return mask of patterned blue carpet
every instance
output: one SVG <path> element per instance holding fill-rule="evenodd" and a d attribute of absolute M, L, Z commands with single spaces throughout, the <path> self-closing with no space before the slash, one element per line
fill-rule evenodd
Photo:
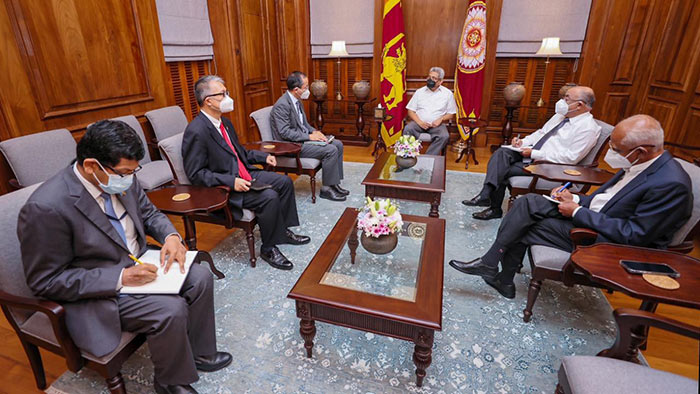
<path fill-rule="evenodd" d="M 369 169 L 369 164 L 345 163 L 346 178 L 343 185 L 353 193 L 346 203 L 334 203 L 320 199 L 312 206 L 308 178 L 302 176 L 296 183 L 297 202 L 302 225 L 295 232 L 312 236 L 309 245 L 279 247 L 296 264 L 292 271 L 275 270 L 260 259 L 256 268 L 250 268 L 244 234 L 237 232 L 219 244 L 211 254 L 227 278 L 215 282 L 217 332 L 219 348 L 234 353 L 234 363 L 225 370 L 202 375 L 194 387 L 204 393 L 553 393 L 561 357 L 574 354 L 593 355 L 613 342 L 615 329 L 610 307 L 599 290 L 581 287 L 567 288 L 558 283 L 544 282 L 531 323 L 521 322 L 529 278 L 528 268 L 516 277 L 517 297 L 513 300 L 504 299 L 480 279 L 462 274 L 446 265 L 444 283 L 443 332 L 436 332 L 432 360 L 422 389 L 415 386 L 412 343 L 318 322 L 313 358 L 306 359 L 293 302 L 285 297 L 346 207 L 360 207 L 364 198 L 364 188 L 359 184 Z M 499 220 L 485 222 L 472 220 L 471 213 L 477 208 L 465 208 L 459 201 L 477 194 L 484 175 L 449 171 L 439 216 L 447 220 L 445 263 L 454 258 L 468 260 L 482 255 L 490 245 L 496 233 Z M 123 373 L 130 393 L 152 392 L 152 366 L 148 358 L 148 350 L 146 345 L 124 365 Z M 77 374 L 66 372 L 47 391 L 55 393 L 89 393 L 108 392 L 101 377 L 87 369 Z M 401 201 L 401 213 L 428 215 L 429 204 Z"/>

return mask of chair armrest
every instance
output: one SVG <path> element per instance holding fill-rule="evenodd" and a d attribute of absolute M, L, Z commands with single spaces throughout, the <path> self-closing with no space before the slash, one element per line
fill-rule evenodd
<path fill-rule="evenodd" d="M 599 355 L 612 358 L 627 360 L 634 356 L 640 340 L 638 332 L 640 326 L 647 327 L 654 327 L 692 338 L 700 341 L 700 327 L 696 327 L 688 324 L 649 312 L 628 308 L 620 308 L 613 311 L 613 316 L 618 327 L 617 337 L 612 347 L 600 353 Z"/>
<path fill-rule="evenodd" d="M 685 241 L 679 244 L 671 246 L 668 247 L 667 250 L 676 252 L 686 254 L 690 253 L 694 248 L 694 245 L 692 240 L 690 241 Z"/>
<path fill-rule="evenodd" d="M 546 164 L 559 166 L 574 167 L 586 168 L 597 167 L 597 163 L 593 163 L 588 165 L 574 164 L 569 164 L 557 163 L 544 160 L 536 160 L 531 163 L 531 164 L 535 165 L 540 164 Z"/>
<path fill-rule="evenodd" d="M 573 243 L 575 247 L 589 245 L 593 244 L 598 236 L 598 234 L 596 231 L 584 228 L 574 228 L 570 230 L 570 235 Z"/>
<path fill-rule="evenodd" d="M 45 314 L 49 319 L 52 325 L 52 329 L 66 360 L 68 368 L 75 373 L 82 368 L 84 362 L 80 352 L 70 336 L 65 321 L 65 310 L 63 306 L 53 301 L 35 298 L 22 297 L 10 294 L 0 290 L 0 304 L 8 320 L 12 325 L 15 330 L 20 331 L 9 310 L 8 307 L 33 311 Z"/>

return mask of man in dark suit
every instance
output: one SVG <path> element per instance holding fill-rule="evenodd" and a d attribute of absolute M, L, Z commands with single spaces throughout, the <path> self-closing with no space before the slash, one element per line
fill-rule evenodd
<path fill-rule="evenodd" d="M 452 267 L 464 273 L 482 276 L 486 282 L 508 298 L 516 296 L 513 280 L 516 271 L 529 245 L 542 245 L 554 247 L 569 252 L 574 251 L 569 231 L 575 227 L 592 229 L 598 233 L 597 242 L 608 242 L 654 248 L 665 248 L 670 242 L 673 235 L 690 217 L 693 203 L 691 183 L 688 175 L 663 147 L 664 132 L 658 121 L 647 115 L 635 115 L 620 122 L 612 132 L 609 149 L 604 159 L 611 167 L 620 169 L 613 178 L 589 196 L 574 196 L 566 190 L 553 189 L 552 194 L 560 203 L 556 204 L 539 195 L 529 194 L 516 200 L 512 208 L 501 222 L 495 242 L 485 255 L 471 262 L 449 261 Z M 503 269 L 498 273 L 499 260 Z"/>
<path fill-rule="evenodd" d="M 200 113 L 187 127 L 183 135 L 182 150 L 185 171 L 190 180 L 195 184 L 211 187 L 218 186 L 227 186 L 233 189 L 229 201 L 235 218 L 240 219 L 244 208 L 253 211 L 257 218 L 260 229 L 262 241 L 260 256 L 274 268 L 291 270 L 294 266 L 275 245 L 282 244 L 302 245 L 310 242 L 310 237 L 295 234 L 288 228 L 299 225 L 293 184 L 290 177 L 271 172 L 263 171 L 251 166 L 251 164 L 263 164 L 276 165 L 275 157 L 259 151 L 248 151 L 240 145 L 231 120 L 220 115 L 233 110 L 233 100 L 229 97 L 223 80 L 217 76 L 210 75 L 200 78 L 194 85 L 196 99 L 201 109 Z M 259 188 L 255 185 L 263 185 L 266 189 Z"/>
<path fill-rule="evenodd" d="M 343 178 L 343 144 L 336 139 L 331 141 L 320 131 L 315 129 L 308 123 L 302 102 L 310 96 L 308 79 L 306 75 L 299 71 L 294 71 L 287 78 L 288 91 L 279 98 L 272 109 L 270 122 L 274 139 L 303 143 L 299 156 L 321 160 L 322 169 L 322 179 L 323 185 L 320 192 L 319 197 L 333 201 L 345 201 L 349 191 L 341 187 L 340 183 Z"/>
<path fill-rule="evenodd" d="M 146 250 L 146 234 L 162 243 L 161 264 L 170 270 L 174 261 L 184 273 L 185 249 L 177 232 L 167 217 L 156 209 L 148 199 L 134 175 L 140 168 L 138 161 L 144 157 L 143 145 L 136 132 L 123 122 L 106 120 L 91 125 L 77 146 L 77 162 L 61 171 L 38 188 L 20 211 L 17 229 L 28 285 L 37 296 L 60 302 L 66 310 L 66 323 L 72 338 L 78 347 L 101 358 L 118 347 L 122 330 L 146 334 L 155 372 L 155 388 L 158 393 L 195 393 L 189 384 L 198 380 L 197 370 L 214 371 L 227 366 L 232 360 L 230 353 L 217 352 L 213 303 L 213 285 L 211 273 L 199 264 L 193 264 L 179 295 L 119 295 L 122 286 L 137 286 L 153 281 L 158 268 L 151 264 L 135 265 L 128 254 L 139 255 Z"/>

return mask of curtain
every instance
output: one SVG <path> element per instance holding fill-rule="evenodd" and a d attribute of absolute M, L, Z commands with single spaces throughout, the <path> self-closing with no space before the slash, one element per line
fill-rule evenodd
<path fill-rule="evenodd" d="M 156 0 L 156 4 L 165 58 L 165 62 L 205 60 L 213 59 L 213 40 L 208 13 L 207 0 Z"/>

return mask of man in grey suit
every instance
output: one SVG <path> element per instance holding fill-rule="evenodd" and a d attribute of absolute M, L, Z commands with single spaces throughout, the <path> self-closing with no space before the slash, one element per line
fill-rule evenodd
<path fill-rule="evenodd" d="M 140 286 L 156 279 L 157 266 L 149 264 L 134 264 L 129 254 L 138 256 L 146 250 L 146 234 L 162 244 L 161 263 L 166 269 L 179 269 L 184 273 L 185 249 L 174 226 L 148 199 L 134 175 L 140 168 L 138 161 L 144 157 L 143 145 L 136 132 L 123 122 L 104 120 L 91 125 L 77 146 L 77 162 L 62 170 L 38 188 L 20 211 L 17 230 L 28 285 L 37 296 L 60 302 L 66 310 L 66 322 L 70 335 L 78 347 L 100 358 L 117 349 L 123 331 L 146 334 L 154 369 L 154 384 L 156 393 L 196 393 L 190 384 L 198 380 L 198 371 L 214 371 L 229 365 L 232 359 L 229 353 L 217 352 L 213 303 L 213 283 L 211 273 L 199 264 L 192 265 L 180 293 L 176 295 L 120 295 L 121 286 Z"/>
<path fill-rule="evenodd" d="M 301 100 L 308 99 L 310 93 L 308 87 L 308 77 L 300 71 L 294 71 L 287 78 L 288 91 L 279 98 L 272 109 L 270 122 L 274 139 L 303 143 L 300 156 L 319 159 L 322 164 L 322 179 L 323 185 L 318 197 L 334 201 L 344 201 L 350 192 L 340 186 L 340 182 L 343 177 L 343 144 L 335 139 L 331 141 L 320 131 L 315 129 L 308 123 Z"/>

